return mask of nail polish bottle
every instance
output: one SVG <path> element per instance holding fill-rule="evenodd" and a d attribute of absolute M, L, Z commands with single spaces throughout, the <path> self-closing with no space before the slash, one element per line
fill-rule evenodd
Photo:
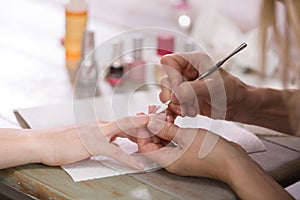
<path fill-rule="evenodd" d="M 157 44 L 156 57 L 154 61 L 156 63 L 154 68 L 155 72 L 155 79 L 156 83 L 160 83 L 161 78 L 166 75 L 163 68 L 160 63 L 160 60 L 162 56 L 173 53 L 174 49 L 175 37 L 173 34 L 167 33 L 162 33 L 164 34 L 159 34 L 157 37 Z"/>
<path fill-rule="evenodd" d="M 145 62 L 143 58 L 143 45 L 144 37 L 140 34 L 136 34 L 138 35 L 134 35 L 133 42 L 133 57 L 132 61 L 129 66 L 129 78 L 135 82 L 144 82 L 145 80 Z"/>
<path fill-rule="evenodd" d="M 73 82 L 75 77 L 75 73 L 80 62 L 82 55 L 81 49 L 82 45 L 83 31 L 86 29 L 88 17 L 88 5 L 86 0 L 69 0 L 69 2 L 65 8 L 65 36 L 64 40 L 65 52 L 65 60 L 68 71 L 72 82 Z"/>
<path fill-rule="evenodd" d="M 82 55 L 80 64 L 77 70 L 76 77 L 74 84 L 74 91 L 77 98 L 84 98 L 97 96 L 100 94 L 99 90 L 97 86 L 98 77 L 99 73 L 97 63 L 95 57 L 94 46 L 95 48 L 94 33 L 94 32 L 90 30 L 86 30 L 83 32 L 82 47 Z"/>
<path fill-rule="evenodd" d="M 113 44 L 113 50 L 112 48 L 113 54 L 113 58 L 112 56 L 113 61 L 111 65 L 109 67 L 109 71 L 107 77 L 107 81 L 113 86 L 119 85 L 123 84 L 124 80 L 123 81 L 122 77 L 124 73 L 124 64 L 122 59 L 123 47 L 123 42 L 121 41 L 115 41 Z"/>

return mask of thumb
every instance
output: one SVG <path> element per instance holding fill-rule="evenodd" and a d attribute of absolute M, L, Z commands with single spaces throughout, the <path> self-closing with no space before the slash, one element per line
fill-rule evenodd
<path fill-rule="evenodd" d="M 178 144 L 181 145 L 183 142 L 182 132 L 180 128 L 172 123 L 162 120 L 159 119 L 155 117 L 151 116 L 150 120 L 147 127 L 150 132 L 163 139 L 169 141 L 174 141 Z"/>
<path fill-rule="evenodd" d="M 169 141 L 173 141 L 177 144 L 182 148 L 186 148 L 187 147 L 191 144 L 195 137 L 197 133 L 198 129 L 196 128 L 181 128 L 174 124 L 154 117 L 155 116 L 151 116 L 149 122 L 147 126 L 148 130 L 157 136 L 165 140 Z"/>

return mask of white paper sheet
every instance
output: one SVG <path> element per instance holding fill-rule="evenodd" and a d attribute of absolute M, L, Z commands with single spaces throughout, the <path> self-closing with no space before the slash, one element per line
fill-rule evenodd
<path fill-rule="evenodd" d="M 258 137 L 251 132 L 236 125 L 235 123 L 221 120 L 213 120 L 207 117 L 202 116 L 198 116 L 195 118 L 191 118 L 187 117 L 183 118 L 177 118 L 175 122 L 177 124 L 181 127 L 190 128 L 200 128 L 209 130 L 223 137 L 228 140 L 236 143 L 240 145 L 245 149 L 247 153 L 252 153 L 266 150 L 265 146 Z"/>
<path fill-rule="evenodd" d="M 117 138 L 115 142 L 119 145 L 122 149 L 131 154 L 137 159 L 141 161 L 145 164 L 145 169 L 141 171 L 142 170 L 136 170 L 129 168 L 118 162 L 114 160 L 104 156 L 97 156 L 81 161 L 61 166 L 72 178 L 75 182 L 98 178 L 102 178 L 119 175 L 135 173 L 147 172 L 156 170 L 162 168 L 158 164 L 138 154 L 134 154 L 134 152 L 137 152 L 137 145 L 124 138 Z"/>
<path fill-rule="evenodd" d="M 51 105 L 33 108 L 21 109 L 16 111 L 25 122 L 32 128 L 38 129 L 47 128 L 94 119 L 113 120 L 124 116 L 133 115 L 139 112 L 147 112 L 147 106 L 150 104 L 159 104 L 157 92 L 140 92 L 133 95 L 115 95 L 112 97 L 101 97 L 93 99 L 89 99 L 55 105 Z M 212 120 L 206 117 L 199 116 L 195 118 L 178 118 L 175 123 L 182 127 L 195 127 L 208 129 L 220 135 L 229 140 L 239 144 L 249 153 L 266 150 L 264 144 L 252 133 L 232 123 L 219 120 Z M 131 170 L 108 158 L 101 156 L 97 156 L 82 161 L 62 166 L 63 169 L 71 176 L 74 181 L 81 181 L 98 178 L 102 178 L 111 176 L 141 172 L 136 170 Z M 137 148 L 135 144 L 125 139 L 118 139 L 116 142 L 126 151 L 130 153 L 136 152 Z M 156 164 L 144 158 L 137 154 L 137 158 L 147 163 L 145 171 L 150 171 L 159 168 Z"/>

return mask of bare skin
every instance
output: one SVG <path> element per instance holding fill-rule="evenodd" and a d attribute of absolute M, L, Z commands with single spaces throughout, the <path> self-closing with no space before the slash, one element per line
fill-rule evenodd
<path fill-rule="evenodd" d="M 122 118 L 114 122 L 109 122 L 97 121 L 84 123 L 77 126 L 73 125 L 63 127 L 59 127 L 45 130 L 17 129 L 0 129 L 0 139 L 1 143 L 0 150 L 0 169 L 31 163 L 41 163 L 52 166 L 56 166 L 70 163 L 88 158 L 92 156 L 90 152 L 97 155 L 103 155 L 111 157 L 128 166 L 137 169 L 143 169 L 144 165 L 123 151 L 119 147 L 109 142 L 118 137 L 126 137 L 134 141 L 137 141 L 134 136 L 135 130 L 141 127 L 145 127 L 148 122 L 149 118 L 146 114 L 143 116 L 135 116 Z M 78 129 L 88 130 L 89 136 L 82 134 L 80 139 L 78 132 L 77 134 Z M 83 145 L 82 141 L 87 141 L 92 140 L 90 144 L 96 143 L 97 145 L 92 147 Z M 126 126 L 122 126 L 122 124 L 126 124 Z M 134 134 L 128 134 L 129 132 Z"/>
<path fill-rule="evenodd" d="M 214 134 L 205 130 L 199 129 L 194 129 L 180 128 L 173 124 L 154 117 L 152 117 L 148 125 L 149 134 L 154 134 L 161 139 L 161 142 L 154 142 L 151 136 L 142 140 L 138 140 L 139 151 L 145 154 L 150 158 L 158 163 L 170 172 L 182 176 L 207 177 L 220 180 L 228 184 L 236 193 L 242 199 L 248 200 L 256 199 L 260 200 L 269 199 L 279 200 L 284 199 L 293 199 L 282 187 L 261 169 L 247 154 L 239 145 L 228 141 L 220 137 L 213 149 L 205 158 L 199 160 L 198 153 L 206 134 Z M 170 141 L 173 140 L 179 146 L 165 146 L 165 141 Z"/>
<path fill-rule="evenodd" d="M 246 84 L 226 71 L 222 69 L 203 80 L 198 81 L 194 81 L 207 67 L 211 66 L 212 62 L 208 56 L 199 52 L 187 53 L 167 55 L 160 60 L 168 76 L 161 81 L 161 89 L 160 98 L 163 103 L 171 98 L 171 104 L 166 112 L 167 116 L 167 122 L 154 119 L 151 120 L 148 126 L 149 131 L 166 140 L 173 140 L 180 146 L 176 147 L 169 147 L 151 143 L 151 140 L 142 142 L 139 146 L 141 152 L 153 152 L 148 156 L 160 163 L 169 171 L 176 174 L 184 176 L 204 176 L 221 180 L 231 186 L 241 199 L 293 199 L 281 186 L 268 175 L 237 145 L 220 138 L 211 152 L 203 159 L 198 159 L 198 153 L 202 143 L 205 134 L 212 134 L 205 130 L 182 129 L 173 124 L 174 120 L 177 116 L 193 116 L 200 114 L 210 117 L 263 126 L 272 129 L 290 134 L 299 134 L 300 105 L 299 102 L 300 92 L 297 90 L 276 90 L 268 88 L 257 88 Z M 178 158 L 174 161 L 170 163 L 170 158 Z M 222 107 L 222 102 L 225 102 L 226 108 Z M 212 115 L 213 109 L 217 115 Z M 185 143 L 189 143 L 188 147 Z M 188 139 L 191 137 L 195 139 Z"/>
<path fill-rule="evenodd" d="M 299 122 L 300 116 L 300 103 L 296 100 L 300 98 L 300 90 L 278 90 L 267 88 L 259 88 L 248 85 L 226 71 L 222 69 L 208 77 L 206 80 L 194 81 L 211 61 L 206 54 L 196 52 L 194 53 L 187 53 L 168 55 L 161 59 L 161 63 L 165 66 L 166 72 L 168 76 L 162 80 L 162 90 L 160 94 L 160 99 L 164 102 L 170 99 L 172 101 L 167 112 L 169 121 L 173 121 L 178 115 L 183 116 L 193 116 L 200 114 L 217 119 L 219 115 L 212 115 L 211 112 L 213 109 L 218 110 L 218 105 L 213 105 L 212 100 L 223 98 L 226 103 L 226 111 L 219 111 L 225 113 L 225 120 L 233 121 L 262 126 L 292 135 L 297 135 L 300 131 Z M 221 96 L 219 94 L 221 90 L 220 85 L 224 86 L 225 95 Z"/>

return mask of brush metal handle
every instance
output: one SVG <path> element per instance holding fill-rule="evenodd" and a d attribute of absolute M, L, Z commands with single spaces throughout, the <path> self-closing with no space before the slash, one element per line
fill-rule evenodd
<path fill-rule="evenodd" d="M 221 60 L 219 61 L 214 65 L 206 71 L 199 76 L 196 80 L 200 80 L 208 76 L 218 69 L 221 66 L 228 60 L 233 56 L 242 50 L 246 47 L 247 47 L 247 44 L 245 43 L 243 43 L 240 45 L 235 49 L 227 56 Z"/>

